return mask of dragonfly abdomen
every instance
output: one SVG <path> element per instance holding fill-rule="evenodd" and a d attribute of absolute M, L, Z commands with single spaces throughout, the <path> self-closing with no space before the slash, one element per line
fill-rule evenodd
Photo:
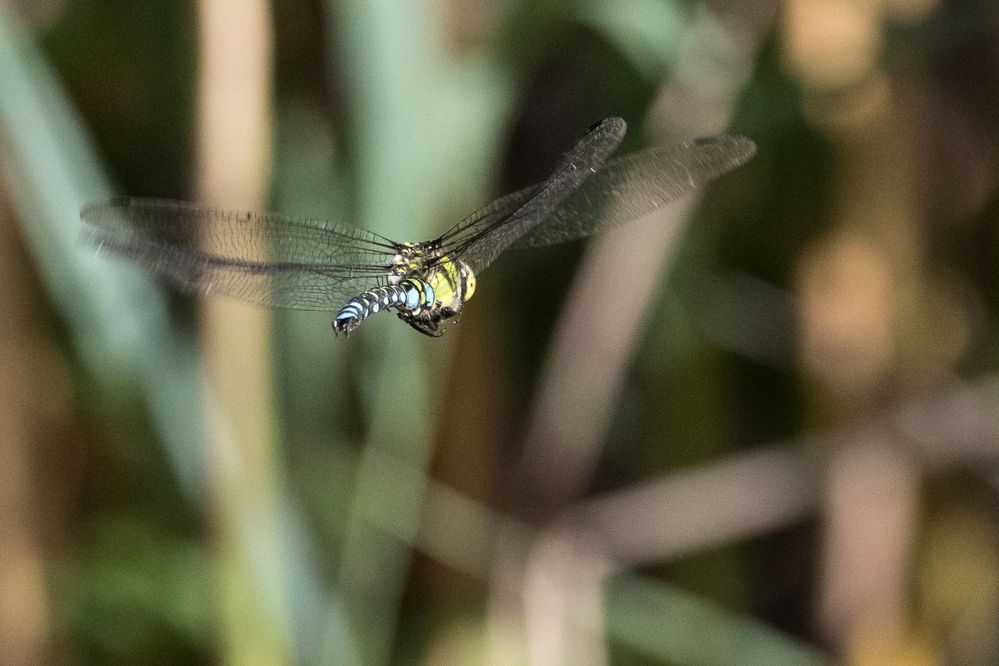
<path fill-rule="evenodd" d="M 400 311 L 415 314 L 435 304 L 435 293 L 433 287 L 427 282 L 419 278 L 410 277 L 394 284 L 374 288 L 363 293 L 347 302 L 334 319 L 333 327 L 336 332 L 348 333 L 369 316 L 383 310 L 394 308 Z"/>

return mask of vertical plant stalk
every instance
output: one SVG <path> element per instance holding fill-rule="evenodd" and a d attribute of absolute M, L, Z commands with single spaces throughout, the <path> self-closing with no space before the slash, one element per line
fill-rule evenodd
<path fill-rule="evenodd" d="M 19 244 L 5 199 L 0 205 L 0 282 L 5 286 L 0 291 L 0 391 L 0 536 L 4 547 L 0 548 L 0 663 L 44 663 L 49 661 L 49 607 L 47 596 L 42 532 L 49 521 L 43 520 L 45 498 L 58 497 L 64 490 L 42 490 L 34 484 L 37 448 L 42 443 L 39 428 L 55 416 L 66 417 L 68 392 L 51 390 L 61 385 L 68 388 L 68 378 L 58 376 L 62 367 L 48 360 L 53 340 L 39 339 L 35 310 L 24 306 L 33 300 L 24 279 L 28 269 L 17 251 Z"/>
<path fill-rule="evenodd" d="M 605 236 L 594 240 L 568 293 L 572 294 L 558 323 L 529 423 L 527 442 L 515 479 L 515 493 L 532 498 L 537 519 L 546 520 L 582 494 L 596 465 L 623 379 L 662 276 L 667 272 L 678 233 L 691 210 L 689 202 L 674 205 L 631 230 L 628 237 Z M 723 16 L 704 9 L 685 33 L 690 36 L 673 71 L 673 78 L 659 97 L 670 102 L 659 105 L 651 123 L 698 135 L 719 132 L 728 122 L 736 93 L 748 78 L 757 51 L 769 26 L 773 8 L 768 3 Z M 570 646 L 586 636 L 573 636 L 574 627 L 564 622 L 561 636 L 550 633 L 551 622 L 535 626 L 530 619 L 545 616 L 515 599 L 496 598 L 493 607 L 498 614 L 523 613 L 522 618 L 495 618 L 501 626 L 524 626 L 532 652 L 550 654 L 543 644 Z M 508 552 L 502 543 L 497 561 L 509 563 L 492 589 L 502 598 L 521 565 L 527 572 L 534 568 L 529 554 Z M 553 580 L 552 595 L 571 598 L 571 590 Z M 593 294 L 615 294 L 615 298 L 602 300 L 598 315 L 594 315 Z M 525 593 L 526 604 L 534 597 Z"/>
<path fill-rule="evenodd" d="M 136 267 L 110 261 L 78 242 L 80 229 L 79 210 L 87 201 L 107 196 L 111 188 L 83 126 L 52 71 L 10 9 L 0 3 L 0 126 L 5 150 L 0 151 L 0 159 L 11 187 L 10 194 L 25 242 L 41 272 L 47 290 L 70 330 L 73 343 L 89 372 L 108 394 L 122 390 L 122 377 L 132 378 L 147 400 L 156 429 L 187 497 L 200 501 L 203 484 L 196 410 L 200 395 L 194 353 L 167 314 L 163 296 L 150 277 Z"/>
<path fill-rule="evenodd" d="M 203 303 L 201 318 L 207 392 L 205 420 L 209 497 L 216 538 L 215 549 L 223 651 L 227 663 L 289 663 L 289 633 L 280 540 L 277 460 L 273 422 L 267 312 L 220 298 Z M 269 179 L 273 34 L 268 5 L 262 0 L 203 0 L 198 4 L 199 64 L 197 124 L 198 128 L 198 198 L 209 205 L 255 209 L 265 205 Z"/>
<path fill-rule="evenodd" d="M 921 149 L 915 101 L 923 99 L 904 84 L 898 85 L 877 58 L 885 47 L 883 33 L 893 18 L 884 6 L 840 2 L 813 3 L 800 1 L 790 3 L 782 39 L 784 60 L 799 80 L 809 121 L 835 145 L 835 173 L 830 190 L 833 228 L 810 243 L 797 265 L 796 291 L 801 303 L 800 365 L 813 390 L 810 399 L 833 424 L 856 422 L 886 402 L 886 396 L 925 390 L 926 385 L 950 380 L 961 345 L 950 345 L 952 311 L 948 306 L 959 294 L 948 294 L 931 273 L 924 246 Z M 920 526 L 919 471 L 898 449 L 895 432 L 883 431 L 837 446 L 827 484 L 817 615 L 819 629 L 848 659 L 861 660 L 872 654 L 906 654 L 915 617 L 912 570 L 917 560 L 917 532 Z M 925 341 L 932 330 L 936 350 L 953 350 L 926 354 Z"/>
<path fill-rule="evenodd" d="M 404 326 L 388 326 L 394 322 L 374 322 L 356 339 L 337 341 L 342 353 L 353 354 L 360 365 L 369 429 L 356 471 L 338 570 L 338 587 L 348 605 L 349 616 L 365 663 L 386 663 L 391 657 L 397 622 L 424 501 L 434 441 L 432 435 L 439 383 L 431 380 L 434 366 L 444 365 L 450 347 L 447 338 L 432 346 Z M 407 0 L 326 0 L 332 34 L 329 43 L 339 47 L 331 56 L 331 67 L 341 71 L 352 106 L 348 134 L 355 145 L 358 224 L 397 239 L 429 238 L 433 191 L 428 181 L 442 128 L 433 120 L 445 117 L 433 92 L 440 84 L 432 50 L 439 16 L 436 7 Z M 362 344 L 370 354 L 358 354 Z"/>
<path fill-rule="evenodd" d="M 222 414 L 205 406 L 217 398 L 205 387 L 195 349 L 169 316 L 162 291 L 148 274 L 130 263 L 112 261 L 78 242 L 80 206 L 111 193 L 107 179 L 83 126 L 48 65 L 10 9 L 0 3 L 0 136 L 7 150 L 0 151 L 0 161 L 22 237 L 65 324 L 78 355 L 106 397 L 137 389 L 149 405 L 152 422 L 187 499 L 197 506 L 208 503 L 202 413 Z M 297 634 L 312 641 L 296 644 L 298 663 L 319 663 L 324 653 L 335 663 L 357 663 L 340 611 L 324 589 L 300 517 L 281 501 L 282 567 L 296 584 L 295 593 L 289 596 Z M 228 506 L 249 513 L 231 534 L 244 540 L 243 556 L 252 555 L 255 568 L 239 583 L 260 593 L 255 605 L 280 609 L 271 599 L 280 597 L 273 547 L 250 542 L 262 534 L 273 541 L 271 514 L 248 501 Z M 246 486 L 234 486 L 230 496 L 242 501 L 236 491 L 254 492 L 257 481 L 249 472 L 226 473 Z M 224 460 L 227 466 L 244 465 L 239 455 Z M 23 619 L 28 601 L 20 598 L 16 609 Z M 233 451 L 219 448 L 216 455 Z M 256 530 L 257 521 L 267 529 Z M 242 53 L 244 43 L 234 48 Z"/>

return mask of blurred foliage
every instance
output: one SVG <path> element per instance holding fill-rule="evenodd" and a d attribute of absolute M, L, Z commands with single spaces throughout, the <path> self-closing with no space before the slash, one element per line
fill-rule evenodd
<path fill-rule="evenodd" d="M 598 459 L 580 503 L 663 483 L 779 441 L 828 472 L 841 435 L 889 420 L 896 433 L 906 430 L 897 410 L 912 398 L 969 386 L 987 391 L 996 367 L 998 118 L 993 109 L 999 63 L 999 5 L 897 1 L 876 20 L 871 72 L 839 88 L 813 77 L 815 61 L 793 35 L 807 3 L 778 3 L 735 100 L 714 100 L 732 131 L 752 137 L 760 147 L 756 160 L 710 187 L 655 288 L 613 405 Z M 195 412 L 204 407 L 194 346 L 198 318 L 191 301 L 159 290 L 140 273 L 76 247 L 77 221 L 66 214 L 106 190 L 190 199 L 196 187 L 197 4 L 55 0 L 30 8 L 0 8 L 0 201 L 37 273 L 1 266 L 4 281 L 31 299 L 0 313 L 34 312 L 27 334 L 4 343 L 28 376 L 61 371 L 72 379 L 62 404 L 2 409 L 37 426 L 21 445 L 31 459 L 30 527 L 47 576 L 45 653 L 75 663 L 210 662 L 227 653 L 219 615 L 216 523 Z M 287 661 L 475 663 L 509 646 L 512 661 L 524 658 L 518 628 L 495 625 L 505 546 L 528 542 L 560 517 L 527 511 L 515 477 L 561 316 L 587 249 L 577 245 L 506 255 L 484 276 L 457 332 L 443 340 L 423 340 L 388 316 L 374 318 L 349 340 L 333 340 L 327 313 L 274 313 L 272 359 L 279 455 L 282 569 L 260 574 L 280 582 L 289 607 L 268 608 L 293 628 Z M 270 4 L 274 35 L 272 208 L 292 213 L 320 214 L 404 239 L 430 237 L 496 194 L 529 184 L 596 118 L 623 115 L 631 127 L 623 152 L 662 139 L 666 83 L 683 74 L 693 36 L 740 3 L 658 0 L 435 3 L 285 0 Z M 589 627 L 612 661 L 624 663 L 813 663 L 825 655 L 987 663 L 999 657 L 999 558 L 993 418 L 956 409 L 930 422 L 987 438 L 975 452 L 907 451 L 902 457 L 919 470 L 912 533 L 884 535 L 908 555 L 897 640 L 842 628 L 828 590 L 835 473 L 812 491 L 813 512 L 776 518 L 748 535 L 723 533 L 608 578 L 602 621 Z M 867 275 L 855 231 L 891 269 L 889 362 L 860 343 L 880 339 L 830 302 L 808 309 L 844 275 Z M 893 140 L 863 124 L 881 95 L 891 96 Z M 725 497 L 721 488 L 681 508 L 694 521 Z M 426 534 L 443 527 L 454 549 L 433 550 Z M 594 312 L 616 293 L 585 294 Z M 912 206 L 869 204 L 864 191 Z M 50 350 L 58 370 L 39 363 L 41 345 Z M 870 387 L 855 377 L 872 366 L 879 370 Z M 650 514 L 635 529 L 653 529 L 660 515 Z M 62 146 L 50 160 L 37 146 Z"/>

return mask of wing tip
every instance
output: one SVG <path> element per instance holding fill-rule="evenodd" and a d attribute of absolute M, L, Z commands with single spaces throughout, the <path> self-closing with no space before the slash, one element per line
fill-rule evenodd
<path fill-rule="evenodd" d="M 611 136 L 616 138 L 618 143 L 622 140 L 627 131 L 627 122 L 622 118 L 614 116 L 602 119 L 591 125 L 583 135 L 584 139 L 592 134 L 597 133 L 606 136 Z"/>
<path fill-rule="evenodd" d="M 745 136 L 741 135 L 722 134 L 718 135 L 698 138 L 694 140 L 694 144 L 698 146 L 717 146 L 723 149 L 725 153 L 731 155 L 735 161 L 736 166 L 744 164 L 753 158 L 757 153 L 757 146 L 753 140 Z"/>

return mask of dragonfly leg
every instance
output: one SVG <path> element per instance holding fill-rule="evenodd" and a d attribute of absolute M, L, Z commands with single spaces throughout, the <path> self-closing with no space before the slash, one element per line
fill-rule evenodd
<path fill-rule="evenodd" d="M 431 337 L 441 337 L 446 329 L 443 324 L 460 313 L 456 310 L 446 306 L 438 309 L 424 310 L 418 313 L 406 312 L 399 312 L 398 316 L 416 330 Z M 456 323 L 458 319 L 454 319 L 452 323 Z"/>
<path fill-rule="evenodd" d="M 428 320 L 410 316 L 406 316 L 406 313 L 399 313 L 399 317 L 405 321 L 416 330 L 430 337 L 440 337 L 445 333 L 439 326 L 440 322 L 436 321 Z"/>

